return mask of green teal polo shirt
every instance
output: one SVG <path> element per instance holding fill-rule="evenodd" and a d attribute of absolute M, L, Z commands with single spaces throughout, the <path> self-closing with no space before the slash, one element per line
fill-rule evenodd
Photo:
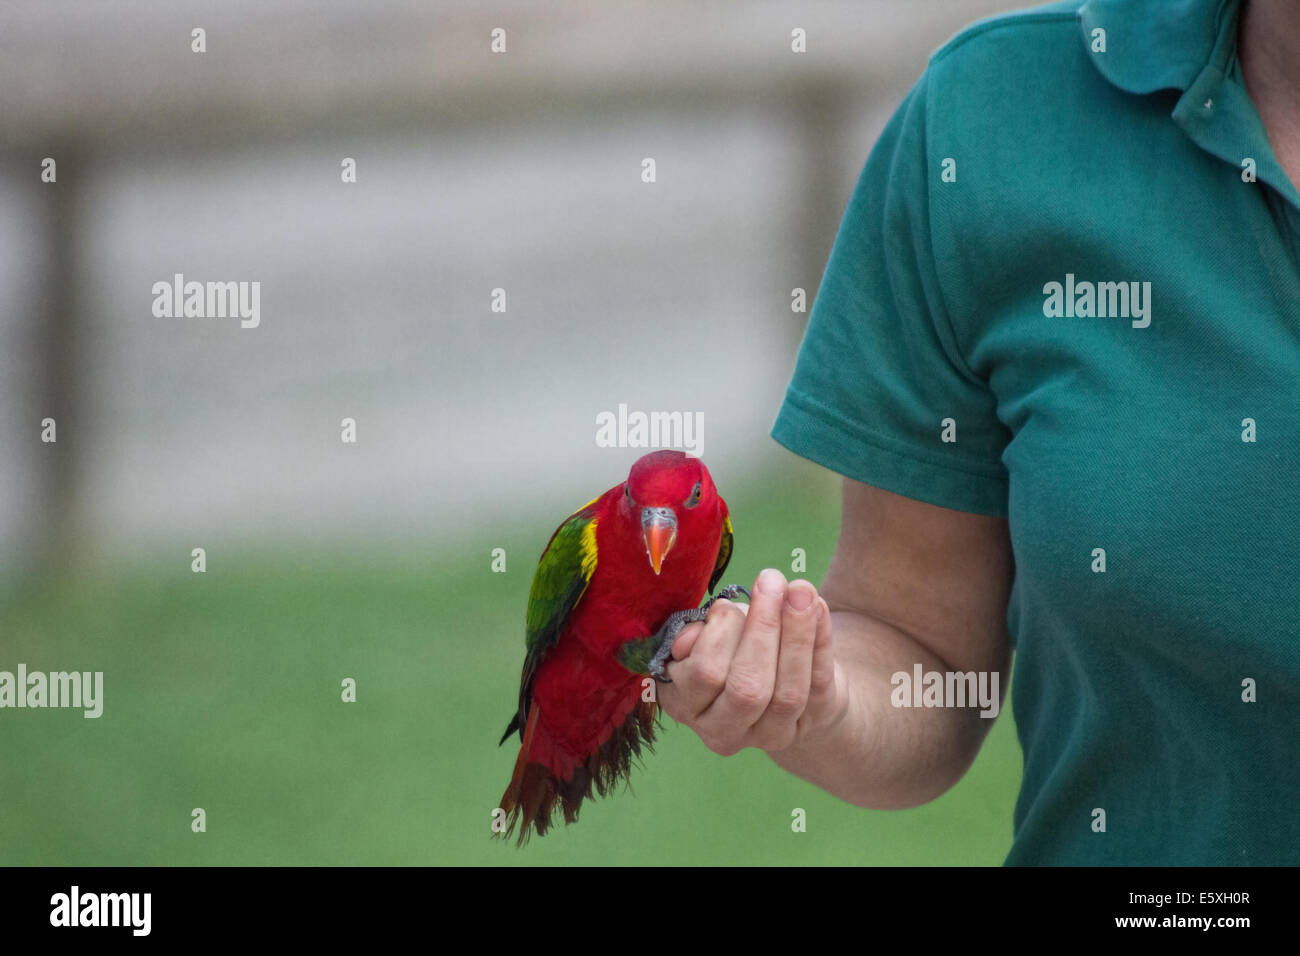
<path fill-rule="evenodd" d="M 1300 198 L 1271 149 L 1236 62 L 1236 0 L 1093 0 L 1052 5 L 976 23 L 937 52 L 872 149 L 840 225 L 773 437 L 794 452 L 858 481 L 949 509 L 1008 518 L 1016 566 L 1006 625 L 1015 650 L 1013 710 L 1025 759 L 1010 864 L 1300 864 Z"/>

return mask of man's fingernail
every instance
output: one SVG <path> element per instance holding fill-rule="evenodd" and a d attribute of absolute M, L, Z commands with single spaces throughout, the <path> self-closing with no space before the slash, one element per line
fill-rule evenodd
<path fill-rule="evenodd" d="M 813 602 L 813 594 L 807 587 L 802 588 L 792 588 L 787 591 L 786 600 L 789 607 L 794 611 L 801 612 L 807 610 Z"/>
<path fill-rule="evenodd" d="M 756 589 L 762 592 L 772 594 L 781 594 L 785 588 L 785 579 L 781 572 L 771 568 L 761 571 L 756 582 Z"/>

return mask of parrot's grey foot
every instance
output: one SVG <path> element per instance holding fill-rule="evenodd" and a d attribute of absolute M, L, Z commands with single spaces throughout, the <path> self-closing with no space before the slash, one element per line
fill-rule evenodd
<path fill-rule="evenodd" d="M 687 624 L 704 621 L 707 616 L 707 604 L 704 608 L 682 610 L 671 614 L 655 636 L 659 646 L 648 664 L 648 673 L 659 683 L 672 683 L 671 679 L 666 676 L 665 663 L 669 659 L 674 641 Z"/>
<path fill-rule="evenodd" d="M 751 593 L 747 588 L 737 585 L 726 585 L 713 597 L 703 606 L 706 611 L 716 600 L 723 598 L 734 601 L 738 597 L 743 595 L 747 602 L 751 600 Z"/>
<path fill-rule="evenodd" d="M 682 630 L 690 623 L 706 621 L 710 606 L 720 598 L 734 600 L 742 594 L 748 602 L 751 593 L 741 585 L 724 586 L 718 594 L 708 600 L 702 607 L 675 612 L 669 616 L 655 637 L 659 642 L 658 649 L 648 664 L 648 673 L 659 683 L 672 683 L 671 679 L 667 677 L 665 668 L 675 640 Z"/>

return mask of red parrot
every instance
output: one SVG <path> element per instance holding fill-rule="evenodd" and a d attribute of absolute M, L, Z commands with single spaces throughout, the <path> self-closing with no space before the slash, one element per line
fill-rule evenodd
<path fill-rule="evenodd" d="M 545 835 L 558 804 L 566 823 L 575 822 L 581 802 L 596 790 L 602 797 L 630 773 L 632 760 L 653 743 L 657 708 L 655 700 L 642 700 L 647 674 L 665 682 L 664 666 L 677 633 L 690 621 L 705 619 L 708 606 L 698 607 L 705 594 L 713 591 L 731 556 L 733 538 L 728 509 L 703 462 L 678 451 L 656 451 L 637 460 L 626 479 L 574 513 L 555 531 L 541 557 L 531 586 L 526 621 L 526 653 L 517 708 L 500 742 L 519 730 L 521 746 L 513 774 L 500 805 L 508 820 L 507 837 L 521 824 L 520 846 L 533 830 Z M 748 591 L 730 586 L 719 595 L 733 598 Z"/>

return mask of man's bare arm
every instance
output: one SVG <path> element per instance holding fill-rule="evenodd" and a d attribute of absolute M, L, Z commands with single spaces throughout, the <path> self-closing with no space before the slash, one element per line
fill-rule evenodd
<path fill-rule="evenodd" d="M 786 582 L 776 571 L 760 574 L 749 613 L 720 601 L 706 624 L 687 629 L 674 647 L 673 683 L 661 689 L 660 701 L 671 716 L 693 727 L 711 749 L 726 754 L 750 745 L 763 748 L 784 768 L 850 802 L 872 808 L 904 808 L 929 801 L 951 787 L 969 767 L 992 721 L 978 716 L 979 708 L 893 708 L 891 675 L 920 663 L 923 671 L 998 672 L 1000 691 L 1006 687 L 1010 654 L 1005 616 L 1014 571 L 1006 521 L 936 507 L 845 479 L 840 539 L 820 596 L 807 581 Z"/>

